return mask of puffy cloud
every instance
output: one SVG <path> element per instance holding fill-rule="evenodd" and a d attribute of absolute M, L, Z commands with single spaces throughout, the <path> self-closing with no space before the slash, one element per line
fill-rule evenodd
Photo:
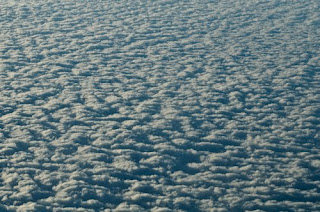
<path fill-rule="evenodd" d="M 280 2 L 273 0 L 225 1 L 126 1 L 37 1 L 31 0 L 27 2 L 2 1 L 0 16 L 0 211 L 167 211 L 279 211 L 294 210 L 319 211 L 319 153 L 318 142 L 320 138 L 319 41 L 319 3 L 303 1 Z"/>

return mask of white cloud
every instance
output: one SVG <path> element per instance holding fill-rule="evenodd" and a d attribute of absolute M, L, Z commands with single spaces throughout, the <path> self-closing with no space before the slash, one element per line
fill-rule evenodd
<path fill-rule="evenodd" d="M 319 20 L 316 2 L 298 1 L 284 2 L 259 0 L 242 2 L 216 1 L 122 1 L 59 2 L 31 0 L 27 2 L 2 1 L 0 15 L 0 166 L 0 210 L 25 211 L 170 211 L 174 210 L 189 211 L 267 211 L 294 210 L 319 211 L 319 147 L 319 71 Z"/>

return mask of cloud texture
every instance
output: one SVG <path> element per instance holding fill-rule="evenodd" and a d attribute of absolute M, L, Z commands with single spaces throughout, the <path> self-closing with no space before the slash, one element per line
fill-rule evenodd
<path fill-rule="evenodd" d="M 0 211 L 159 211 L 320 211 L 320 38 L 320 2 L 301 0 L 282 1 L 274 0 L 223 1 L 207 0 L 112 1 L 36 0 L 18 1 L 0 0 Z"/>

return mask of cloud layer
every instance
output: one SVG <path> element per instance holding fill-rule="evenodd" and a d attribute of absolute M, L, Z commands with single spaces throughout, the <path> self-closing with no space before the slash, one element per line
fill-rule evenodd
<path fill-rule="evenodd" d="M 13 1 L 1 0 L 0 16 L 0 210 L 17 211 L 174 211 L 316 211 L 320 210 L 320 153 L 319 149 L 320 129 L 320 4 L 316 1 L 279 1 L 273 0 L 225 1 L 204 0 L 177 1 L 173 0 L 149 1 L 53 1 Z"/>

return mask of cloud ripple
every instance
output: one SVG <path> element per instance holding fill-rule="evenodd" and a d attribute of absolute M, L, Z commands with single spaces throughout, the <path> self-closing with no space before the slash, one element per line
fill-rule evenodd
<path fill-rule="evenodd" d="M 320 125 L 319 24 L 320 4 L 316 1 L 232 1 L 130 1 L 16 1 L 2 0 L 0 14 L 0 200 L 0 211 L 249 211 L 320 211 L 320 160 L 319 153 Z"/>

